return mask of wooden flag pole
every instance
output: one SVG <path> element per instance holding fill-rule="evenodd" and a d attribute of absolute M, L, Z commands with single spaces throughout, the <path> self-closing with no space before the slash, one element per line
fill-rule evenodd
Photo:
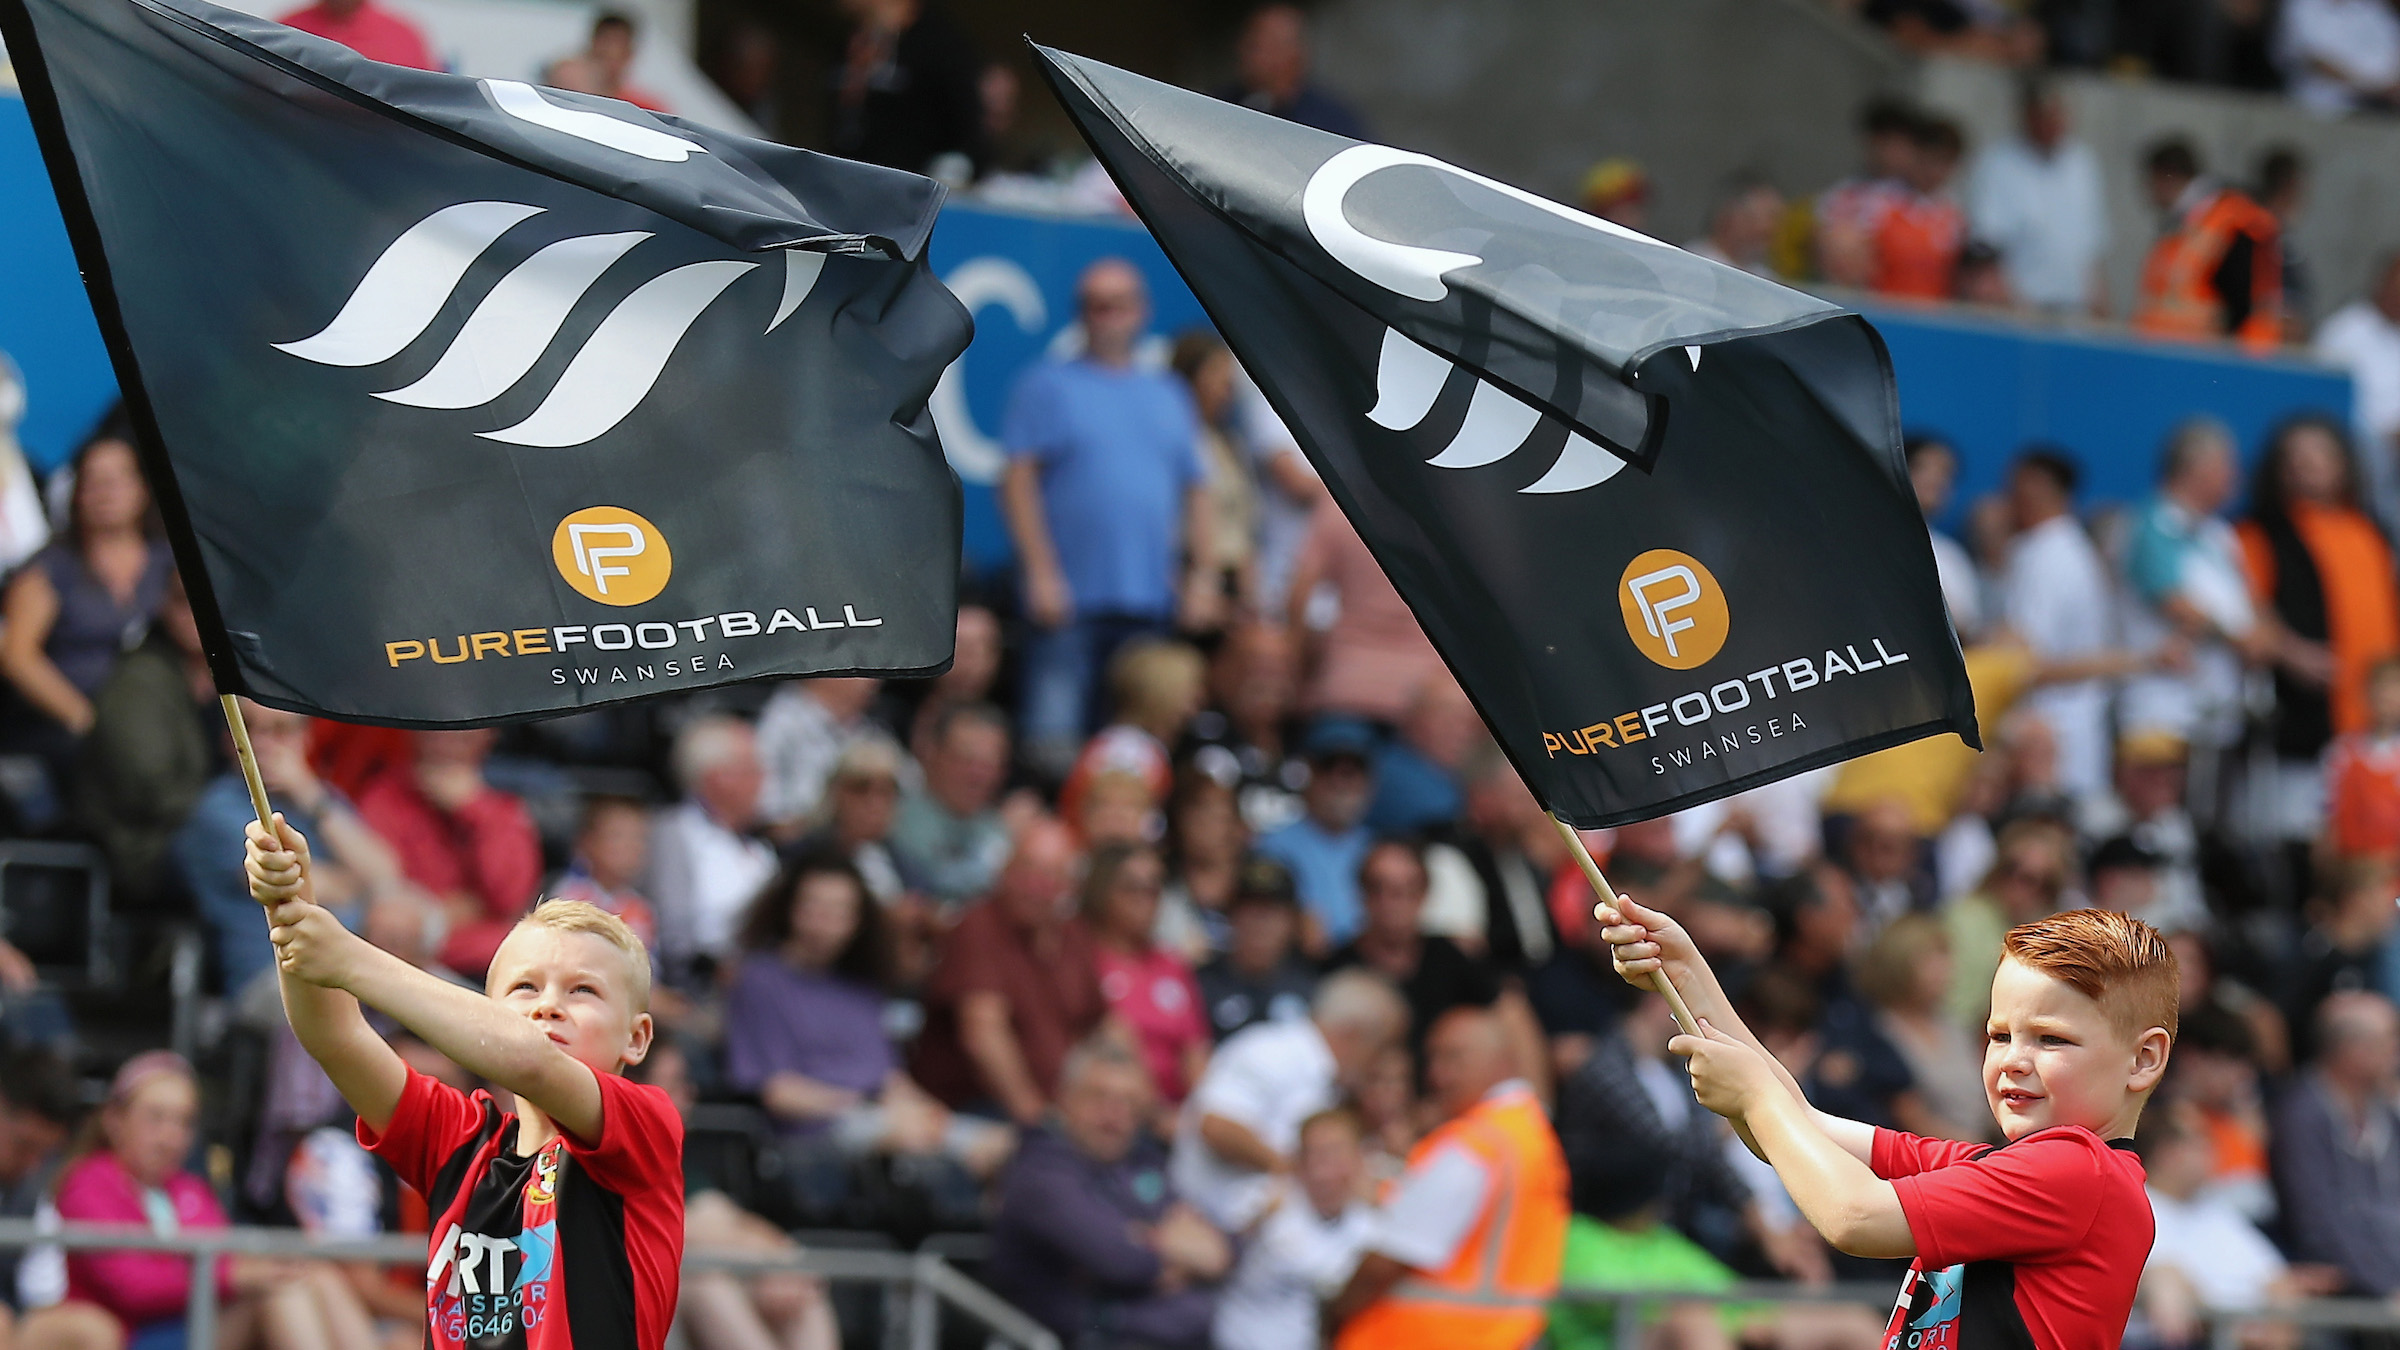
<path fill-rule="evenodd" d="M 273 835 L 272 811 L 243 714 L 239 707 L 236 695 L 220 695 L 220 704 L 232 738 L 237 759 L 251 798 L 258 821 Z"/>
<path fill-rule="evenodd" d="M 1551 815 L 1554 826 L 1570 848 L 1594 892 L 1613 907 L 1620 898 L 1605 877 L 1577 830 L 1557 815 Z M 1687 1034 L 1698 1036 L 1702 1034 L 1695 1018 L 1662 967 L 1652 974 L 1652 986 L 1666 999 L 1677 1025 Z"/>

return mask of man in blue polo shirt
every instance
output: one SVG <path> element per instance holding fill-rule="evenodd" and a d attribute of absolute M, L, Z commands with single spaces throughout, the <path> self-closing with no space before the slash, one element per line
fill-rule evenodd
<path fill-rule="evenodd" d="M 1127 640 L 1166 632 L 1179 616 L 1191 627 L 1211 623 L 1223 597 L 1206 585 L 1215 575 L 1195 411 L 1187 391 L 1170 374 L 1135 362 L 1135 347 L 1150 317 L 1146 285 L 1132 264 L 1113 258 L 1094 262 L 1083 274 L 1076 289 L 1087 349 L 1076 359 L 1037 365 L 1020 378 L 1002 434 L 1009 460 L 1001 485 L 1001 503 L 1020 561 L 1025 607 L 1036 631 L 1026 651 L 1021 732 L 1026 758 L 1039 770 L 1061 777 L 1104 713 L 1102 676 L 1113 653 Z"/>

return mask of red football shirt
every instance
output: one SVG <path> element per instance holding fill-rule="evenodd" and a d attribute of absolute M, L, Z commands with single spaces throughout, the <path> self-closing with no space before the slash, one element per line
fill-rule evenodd
<path fill-rule="evenodd" d="M 589 1147 L 563 1135 L 528 1157 L 515 1153 L 519 1120 L 483 1091 L 466 1094 L 412 1070 L 391 1123 L 379 1138 L 361 1121 L 359 1141 L 426 1198 L 431 1215 L 426 1291 L 429 1350 L 661 1350 L 677 1299 L 684 1226 L 681 1119 L 664 1091 L 607 1074 L 596 1075 L 603 1099 L 602 1137 Z"/>
<path fill-rule="evenodd" d="M 1877 1128 L 1871 1165 L 1876 1175 L 1893 1181 L 1918 1251 L 1883 1339 L 1883 1350 L 1984 1350 L 2030 1346 L 2040 1350 L 2115 1350 L 2121 1341 L 2155 1232 L 2141 1164 L 2126 1141 L 2107 1142 L 2078 1125 L 2043 1129 L 1999 1147 L 1925 1138 Z"/>

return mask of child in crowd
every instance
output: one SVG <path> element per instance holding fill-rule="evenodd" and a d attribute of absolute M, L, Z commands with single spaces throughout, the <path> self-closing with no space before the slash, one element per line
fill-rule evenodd
<path fill-rule="evenodd" d="M 2176 957 L 2158 931 L 2118 912 L 2086 909 L 2056 914 L 2010 929 L 1993 983 L 1984 1054 L 1984 1087 L 2006 1146 L 1930 1139 L 1865 1125 L 1811 1109 L 1799 1086 L 1742 1022 L 1687 932 L 1671 918 L 1621 897 L 1598 908 L 1620 975 L 1640 985 L 1663 969 L 1700 1023 L 1701 1035 L 1678 1035 L 1668 1048 L 1688 1058 L 1699 1102 L 1729 1119 L 1751 1150 L 1772 1164 L 1801 1211 L 1837 1250 L 1864 1258 L 1914 1258 L 1883 1344 L 1950 1350 L 2033 1344 L 2052 1350 L 2114 1350 L 2123 1334 L 2154 1233 L 2141 1170 L 2127 1143 L 2164 1072 L 2178 1022 Z"/>
<path fill-rule="evenodd" d="M 1333 1109 L 1309 1117 L 1300 1127 L 1293 1174 L 1279 1202 L 1262 1220 L 1226 1284 L 1211 1331 L 1217 1350 L 1314 1350 L 1319 1344 L 1321 1304 L 1339 1293 L 1374 1234 L 1376 1211 L 1361 1199 L 1367 1179 L 1362 1122 L 1347 1110 Z"/>
<path fill-rule="evenodd" d="M 57 1215 L 67 1222 L 134 1224 L 162 1233 L 226 1228 L 227 1221 L 206 1181 L 181 1168 L 195 1143 L 199 1087 L 190 1065 L 171 1051 L 152 1051 L 130 1059 L 114 1077 L 107 1102 L 96 1118 L 96 1145 L 65 1170 L 54 1197 Z M 223 1261 L 217 1266 L 217 1299 L 223 1311 L 219 1347 L 260 1347 L 264 1350 L 343 1350 L 375 1344 L 371 1322 L 339 1267 L 326 1263 L 247 1259 Z M 130 1251 L 76 1251 L 66 1256 L 66 1302 L 102 1310 L 116 1321 L 127 1350 L 184 1350 L 191 1262 L 173 1254 Z"/>
<path fill-rule="evenodd" d="M 483 994 L 445 982 L 369 945 L 314 902 L 307 841 L 277 815 L 273 834 L 254 821 L 246 832 L 251 892 L 266 908 L 289 1025 L 358 1115 L 359 1140 L 429 1201 L 432 1212 L 426 1303 L 430 1350 L 506 1341 L 537 1350 L 661 1350 L 674 1313 L 684 1238 L 682 1120 L 664 1091 L 624 1080 L 622 1070 L 646 1057 L 653 1036 L 648 952 L 622 920 L 586 902 L 554 900 L 541 905 L 506 934 L 492 958 Z M 514 1099 L 508 1111 L 488 1092 L 463 1093 L 418 1072 L 367 1024 L 361 1004 L 375 1008 Z"/>
<path fill-rule="evenodd" d="M 2379 660 L 2367 673 L 2365 690 L 2370 723 L 2365 730 L 2341 736 L 2327 753 L 2328 812 L 2327 823 L 2330 851 L 2337 857 L 2372 856 L 2400 860 L 2400 655 Z"/>
<path fill-rule="evenodd" d="M 1080 825 L 1084 818 L 1084 797 L 1099 776 L 1129 773 L 1144 782 L 1152 809 L 1165 800 L 1172 787 L 1172 753 L 1206 698 L 1206 664 L 1198 652 L 1187 644 L 1162 639 L 1130 642 L 1111 659 L 1108 675 L 1115 720 L 1095 735 L 1078 756 L 1060 792 L 1060 815 Z"/>

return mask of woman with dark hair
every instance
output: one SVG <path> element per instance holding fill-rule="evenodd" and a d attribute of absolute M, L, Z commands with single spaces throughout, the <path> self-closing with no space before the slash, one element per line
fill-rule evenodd
<path fill-rule="evenodd" d="M 908 1078 L 884 1029 L 882 917 L 856 867 L 835 852 L 804 853 L 785 865 L 751 903 L 738 933 L 743 956 L 725 1006 L 725 1072 L 730 1085 L 757 1098 L 782 1131 L 796 1201 L 812 1222 L 834 1218 L 851 1192 L 852 1163 L 877 1153 L 948 1159 L 985 1176 L 1010 1149 L 1014 1137 L 1006 1128 L 957 1118 Z M 975 1187 L 935 1186 L 937 1204 L 953 1190 L 972 1197 Z"/>
<path fill-rule="evenodd" d="M 1096 847 L 1089 858 L 1081 895 L 1082 922 L 1092 934 L 1102 993 L 1110 1012 L 1129 1028 L 1162 1105 L 1179 1105 L 1205 1067 L 1212 1040 L 1191 966 L 1179 955 L 1153 941 L 1166 871 L 1157 851 L 1147 845 L 1115 843 Z"/>
<path fill-rule="evenodd" d="M 2360 504 L 2359 477 L 2345 428 L 2331 417 L 2306 413 L 2283 422 L 2271 435 L 2252 479 L 2249 514 L 2237 526 L 2253 594 L 2270 629 L 2276 700 L 2277 781 L 2271 787 L 2278 837 L 2300 842 L 2313 838 L 2322 818 L 2321 755 L 2334 735 L 2366 726 L 2365 675 L 2370 666 L 2400 649 L 2400 589 L 2390 545 Z"/>
<path fill-rule="evenodd" d="M 93 700 L 123 651 L 140 639 L 162 607 L 173 567 L 154 504 L 124 423 L 112 414 L 77 453 L 66 527 L 10 580 L 0 604 L 0 672 L 38 719 L 19 729 L 22 747 L 61 763 L 94 720 Z"/>

